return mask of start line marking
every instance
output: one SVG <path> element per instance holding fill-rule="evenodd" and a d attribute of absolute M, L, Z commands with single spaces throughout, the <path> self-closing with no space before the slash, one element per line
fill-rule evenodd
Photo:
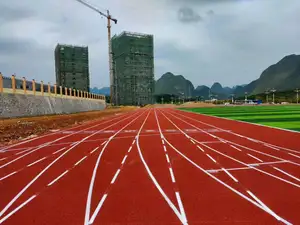
<path fill-rule="evenodd" d="M 74 131 L 62 131 L 61 134 L 72 134 L 76 133 L 81 134 L 92 134 L 98 132 L 99 134 L 108 133 L 115 133 L 119 131 L 115 130 L 104 130 L 99 132 L 99 130 L 91 130 L 89 131 L 80 131 L 82 132 Z M 190 133 L 194 132 L 196 133 L 209 132 L 207 133 L 224 132 L 229 131 L 231 130 L 227 130 L 211 129 L 201 129 L 204 131 L 199 131 L 196 129 L 184 129 L 185 132 Z M 164 133 L 177 133 L 181 131 L 174 129 L 173 129 L 166 129 L 161 131 Z M 147 133 L 159 133 L 159 130 L 147 129 L 148 130 L 144 130 L 142 133 L 146 132 Z M 134 133 L 138 132 L 138 130 L 124 130 L 120 133 Z"/>

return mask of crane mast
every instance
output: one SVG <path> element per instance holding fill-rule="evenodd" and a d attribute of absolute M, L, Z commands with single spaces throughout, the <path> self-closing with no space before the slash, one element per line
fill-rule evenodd
<path fill-rule="evenodd" d="M 116 25 L 117 23 L 117 19 L 113 18 L 112 17 L 109 12 L 109 10 L 106 11 L 106 14 L 102 12 L 98 9 L 85 1 L 81 0 L 75 0 L 78 2 L 82 4 L 92 10 L 107 18 L 108 39 L 108 44 L 109 62 L 109 68 L 110 86 L 110 101 L 112 104 L 115 103 L 117 104 L 117 98 L 114 94 L 118 92 L 115 90 L 116 86 L 114 83 L 113 74 L 112 54 L 111 35 L 111 21 L 113 21 Z"/>

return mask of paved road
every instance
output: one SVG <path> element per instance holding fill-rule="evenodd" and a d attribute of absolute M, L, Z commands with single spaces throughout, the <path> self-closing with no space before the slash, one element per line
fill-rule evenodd
<path fill-rule="evenodd" d="M 170 109 L 142 109 L 137 111 L 82 125 L 71 129 L 57 131 L 50 134 L 9 146 L 0 150 L 0 224 L 14 225 L 19 224 L 50 225 L 63 224 L 81 225 L 96 224 L 249 224 L 300 224 L 300 133 L 291 132 Z"/>

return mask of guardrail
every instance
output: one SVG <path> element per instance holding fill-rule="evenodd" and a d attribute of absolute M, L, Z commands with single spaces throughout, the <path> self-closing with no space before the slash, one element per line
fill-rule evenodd
<path fill-rule="evenodd" d="M 44 85 L 43 81 L 37 83 L 34 79 L 31 81 L 27 81 L 25 77 L 21 79 L 17 79 L 15 75 L 13 75 L 10 77 L 5 77 L 0 72 L 0 93 L 25 94 L 24 95 L 46 96 L 66 98 L 80 98 L 85 99 L 100 100 L 105 101 L 105 96 L 103 95 L 94 94 L 89 92 L 66 87 L 58 86 L 55 83 L 52 87 L 50 83 Z"/>

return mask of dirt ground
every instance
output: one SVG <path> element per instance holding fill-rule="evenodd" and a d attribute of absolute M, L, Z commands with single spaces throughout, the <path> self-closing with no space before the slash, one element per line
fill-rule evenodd
<path fill-rule="evenodd" d="M 135 107 L 122 107 L 120 108 L 111 108 L 100 111 L 97 111 L 81 113 L 65 115 L 57 115 L 34 117 L 22 118 L 8 119 L 4 119 L 0 120 L 0 147 L 5 145 L 12 144 L 21 140 L 28 137 L 38 135 L 45 134 L 51 130 L 58 129 L 75 126 L 84 123 L 88 121 L 99 120 L 121 113 L 122 113 L 138 109 Z"/>

